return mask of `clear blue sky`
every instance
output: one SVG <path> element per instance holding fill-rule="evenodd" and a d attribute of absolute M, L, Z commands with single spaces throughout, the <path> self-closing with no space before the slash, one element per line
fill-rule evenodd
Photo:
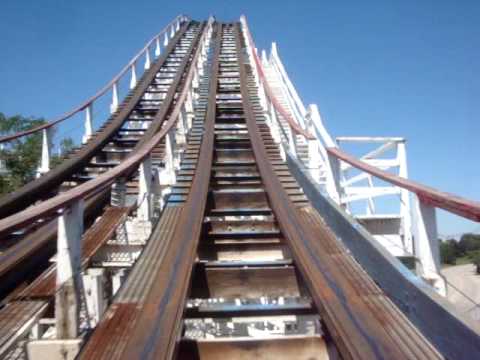
<path fill-rule="evenodd" d="M 286 68 L 305 102 L 318 104 L 328 128 L 333 136 L 350 135 L 403 136 L 407 138 L 410 177 L 426 184 L 476 200 L 480 200 L 480 168 L 479 164 L 480 112 L 479 108 L 480 86 L 480 0 L 316 1 L 126 1 L 2 0 L 0 7 L 0 111 L 10 115 L 17 113 L 51 118 L 68 110 L 91 95 L 112 77 L 148 39 L 176 15 L 182 12 L 196 19 L 204 19 L 211 13 L 223 20 L 236 20 L 242 13 L 246 14 L 258 47 L 267 48 L 272 40 L 277 42 Z M 440 233 L 447 234 L 480 229 L 479 225 L 440 213 L 439 220 Z"/>

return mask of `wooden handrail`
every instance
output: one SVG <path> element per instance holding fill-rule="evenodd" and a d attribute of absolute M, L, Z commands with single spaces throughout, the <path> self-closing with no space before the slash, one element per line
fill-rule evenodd
<path fill-rule="evenodd" d="M 435 207 L 440 208 L 473 221 L 480 222 L 480 202 L 468 200 L 450 193 L 443 192 L 416 182 L 387 172 L 364 162 L 346 153 L 339 148 L 327 147 L 327 152 L 336 158 L 345 162 L 360 170 L 368 173 L 378 178 L 397 186 L 408 190 L 416 194 L 420 200 L 424 203 Z"/>
<path fill-rule="evenodd" d="M 43 130 L 51 127 L 71 117 L 77 113 L 84 110 L 97 99 L 102 96 L 119 80 L 153 43 L 156 39 L 161 37 L 163 34 L 167 33 L 170 28 L 184 17 L 184 15 L 179 15 L 173 20 L 163 29 L 149 41 L 146 44 L 130 61 L 127 65 L 102 88 L 94 95 L 70 111 L 64 114 L 57 119 L 42 125 L 35 127 L 31 129 L 0 137 L 0 143 L 6 142 Z"/>
<path fill-rule="evenodd" d="M 208 24 L 204 29 L 190 67 L 181 92 L 170 115 L 168 120 L 159 132 L 149 140 L 136 152 L 126 159 L 121 163 L 105 173 L 76 187 L 41 203 L 0 220 L 0 235 L 12 232 L 21 228 L 28 224 L 52 214 L 66 207 L 77 200 L 85 198 L 111 185 L 118 178 L 140 165 L 140 164 L 161 141 L 172 128 L 178 120 L 183 104 L 186 99 L 189 87 L 192 81 L 195 69 L 195 65 L 200 55 L 200 51 L 201 45 L 207 34 Z"/>

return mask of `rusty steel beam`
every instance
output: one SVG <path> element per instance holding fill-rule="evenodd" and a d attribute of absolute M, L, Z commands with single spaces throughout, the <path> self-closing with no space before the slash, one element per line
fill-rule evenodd
<path fill-rule="evenodd" d="M 142 303 L 115 303 L 109 310 L 106 318 L 79 355 L 79 359 L 115 359 L 150 358 L 161 359 L 171 358 L 175 352 L 177 343 L 179 339 L 183 312 L 196 252 L 196 247 L 199 240 L 207 197 L 213 153 L 215 110 L 215 95 L 210 100 L 208 105 L 204 132 L 197 167 L 203 169 L 194 176 L 189 197 L 183 206 L 179 206 L 179 215 L 175 224 L 174 236 L 165 246 L 167 251 L 162 257 L 162 261 L 157 271 L 153 274 L 152 286 Z M 129 330 L 126 338 L 114 331 L 110 330 L 120 319 L 124 319 L 128 312 Z M 114 335 L 122 336 L 122 345 L 113 347 L 115 340 Z M 216 91 L 216 75 L 211 75 L 211 90 Z M 213 73 L 216 74 L 218 65 L 217 49 L 214 58 L 217 64 L 213 64 Z M 214 43 L 218 44 L 218 32 Z M 104 348 L 99 348 L 99 344 L 103 344 Z"/>
<path fill-rule="evenodd" d="M 139 315 L 138 322 L 121 358 L 126 359 L 140 358 L 145 359 L 169 359 L 173 357 L 181 333 L 182 319 L 192 271 L 202 227 L 204 213 L 206 205 L 213 157 L 214 135 L 214 129 L 216 110 L 216 96 L 218 68 L 222 24 L 216 24 L 215 29 L 214 53 L 210 83 L 209 99 L 200 153 L 197 165 L 198 170 L 195 174 L 188 199 L 183 208 L 175 233 L 175 242 L 170 244 L 153 286 Z"/>

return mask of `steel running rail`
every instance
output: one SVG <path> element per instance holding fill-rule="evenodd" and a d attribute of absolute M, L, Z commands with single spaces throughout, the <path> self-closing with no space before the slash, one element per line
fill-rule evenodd
<path fill-rule="evenodd" d="M 240 84 L 241 104 L 248 132 L 243 139 L 249 142 L 253 150 L 253 159 L 259 171 L 270 204 L 281 231 L 285 236 L 305 279 L 320 313 L 344 358 L 349 359 L 379 359 L 388 356 L 392 359 L 414 358 L 429 359 L 442 358 L 365 274 L 326 229 L 319 224 L 313 213 L 305 213 L 305 208 L 312 209 L 303 202 L 292 203 L 272 165 L 270 156 L 277 157 L 279 152 L 267 154 L 263 138 L 269 130 L 257 123 L 250 97 L 255 89 L 251 86 L 245 61 L 239 24 L 235 23 L 234 30 Z M 168 359 L 174 356 L 178 343 L 189 285 L 195 283 L 208 289 L 207 285 L 191 279 L 205 208 L 214 150 L 214 123 L 216 116 L 216 78 L 218 74 L 218 46 L 214 55 L 206 120 L 204 124 L 200 152 L 187 201 L 181 208 L 171 236 L 165 234 L 159 239 L 166 241 L 164 253 L 158 258 L 157 267 L 142 268 L 144 272 L 154 276 L 145 292 L 141 291 L 141 301 L 133 303 L 129 300 L 120 303 L 107 314 L 80 355 L 80 359 Z M 128 324 L 119 331 L 114 330 L 126 317 Z M 219 31 L 215 36 L 218 44 Z M 185 354 L 185 358 L 196 358 Z M 246 268 L 253 265 L 245 263 Z M 349 302 L 341 301 L 347 297 Z"/>
<path fill-rule="evenodd" d="M 17 230 L 28 224 L 65 208 L 77 201 L 101 192 L 103 190 L 114 183 L 116 179 L 128 173 L 139 166 L 142 161 L 149 156 L 151 152 L 160 142 L 176 123 L 178 119 L 183 103 L 187 99 L 188 87 L 184 86 L 181 93 L 176 100 L 175 106 L 170 114 L 167 122 L 163 125 L 162 129 L 144 144 L 137 152 L 109 171 L 64 193 L 58 195 L 37 205 L 24 210 L 0 220 L 0 236 L 7 233 Z M 183 84 L 188 84 L 192 81 L 194 74 L 195 66 L 191 66 Z M 191 63 L 195 65 L 200 55 L 200 51 L 198 47 Z M 201 36 L 199 43 L 203 42 L 206 36 L 206 31 L 204 30 Z"/>
<path fill-rule="evenodd" d="M 208 191 L 213 158 L 214 140 L 214 131 L 216 111 L 215 107 L 220 45 L 222 24 L 217 24 L 213 34 L 215 45 L 209 91 L 209 100 L 204 127 L 204 131 L 197 166 L 187 201 L 183 206 L 175 230 L 175 240 L 167 249 L 152 287 L 139 314 L 135 325 L 136 330 L 128 340 L 123 354 L 120 359 L 170 359 L 174 355 L 181 332 L 183 311 L 191 281 L 193 265 L 195 261 L 196 252 L 202 229 L 203 217 L 207 201 Z"/>
<path fill-rule="evenodd" d="M 150 61 L 150 48 L 155 41 L 156 45 L 155 54 L 160 56 L 160 39 L 164 34 L 167 38 L 170 29 L 172 35 L 175 27 L 178 29 L 180 25 L 189 20 L 187 16 L 183 15 L 179 15 L 173 20 L 163 29 L 150 40 L 146 44 L 130 61 L 127 65 L 102 88 L 94 95 L 70 111 L 64 114 L 58 118 L 43 125 L 38 126 L 31 129 L 0 137 L 0 144 L 9 141 L 47 129 L 70 118 L 81 111 L 89 109 L 93 102 L 105 94 L 110 88 L 114 92 L 113 97 L 118 96 L 117 92 L 118 90 L 117 86 L 118 82 L 129 69 L 132 69 L 132 76 L 136 77 L 136 73 L 135 66 L 138 61 L 144 54 L 146 63 L 145 68 L 148 69 Z M 86 116 L 91 116 L 91 113 Z"/>

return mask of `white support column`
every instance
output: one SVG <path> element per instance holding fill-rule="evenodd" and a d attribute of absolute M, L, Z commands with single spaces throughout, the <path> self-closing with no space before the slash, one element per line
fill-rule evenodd
<path fill-rule="evenodd" d="M 130 89 L 134 89 L 137 83 L 136 67 L 136 63 L 134 62 L 131 67 L 131 76 L 130 85 Z"/>
<path fill-rule="evenodd" d="M 269 113 L 271 120 L 271 125 L 272 135 L 273 139 L 277 144 L 281 142 L 281 138 L 279 124 L 274 105 L 270 101 L 269 106 Z"/>
<path fill-rule="evenodd" d="M 266 110 L 268 106 L 268 103 L 266 94 L 263 83 L 259 81 L 258 82 L 258 94 L 260 102 L 260 104 L 262 107 L 262 108 Z"/>
<path fill-rule="evenodd" d="M 164 42 L 163 44 L 165 48 L 168 44 L 169 42 L 169 40 L 168 35 L 166 31 L 165 33 L 164 38 Z"/>
<path fill-rule="evenodd" d="M 167 135 L 170 144 L 171 150 L 173 157 L 173 173 L 172 171 L 173 179 L 172 184 L 175 183 L 175 170 L 180 169 L 181 155 L 181 153 L 178 144 L 176 140 L 176 130 L 174 127 Z"/>
<path fill-rule="evenodd" d="M 328 177 L 327 176 L 326 189 L 328 194 L 333 201 L 340 205 L 341 203 L 341 189 L 340 184 L 341 178 L 340 161 L 334 156 L 327 153 L 328 162 L 328 166 L 330 173 Z"/>
<path fill-rule="evenodd" d="M 374 201 L 373 196 L 369 196 L 367 200 L 366 213 L 368 215 L 376 214 L 375 213 L 375 205 Z M 374 187 L 373 180 L 371 175 L 368 175 L 367 178 L 368 187 L 371 189 L 375 188 Z"/>
<path fill-rule="evenodd" d="M 40 165 L 37 171 L 37 177 L 39 177 L 50 170 L 50 159 L 51 147 L 50 149 L 51 141 L 51 135 L 53 131 L 51 130 L 52 128 L 51 127 L 42 130 L 42 149 Z"/>
<path fill-rule="evenodd" d="M 176 30 L 177 32 L 180 28 L 180 20 L 177 20 L 176 25 Z"/>
<path fill-rule="evenodd" d="M 86 305 L 89 318 L 92 326 L 96 326 L 100 320 L 102 316 L 108 305 L 105 296 L 104 282 L 105 274 L 105 269 L 99 268 L 90 268 L 83 276 L 83 282 L 85 291 Z"/>
<path fill-rule="evenodd" d="M 185 103 L 185 108 L 187 116 L 187 128 L 189 129 L 191 128 L 194 116 L 193 97 L 193 91 L 191 87 L 187 92 L 187 95 Z"/>
<path fill-rule="evenodd" d="M 170 193 L 170 189 L 166 190 L 162 183 L 161 179 L 162 173 L 161 169 L 158 167 L 154 167 L 153 169 L 152 192 L 155 200 L 154 207 L 160 210 L 161 211 L 164 207 L 165 203 L 164 199 L 164 195 L 166 192 Z"/>
<path fill-rule="evenodd" d="M 162 54 L 161 53 L 160 38 L 158 36 L 155 41 L 156 44 L 155 49 L 155 56 L 158 57 Z"/>
<path fill-rule="evenodd" d="M 400 214 L 402 219 L 403 239 L 403 243 L 405 248 L 408 252 L 413 253 L 414 251 L 413 247 L 412 230 L 411 208 L 410 201 L 410 195 L 408 190 L 402 188 L 400 191 Z M 407 160 L 406 153 L 406 145 L 404 141 L 397 143 L 397 154 L 399 165 L 399 176 L 404 178 L 408 178 Z"/>
<path fill-rule="evenodd" d="M 81 242 L 83 231 L 83 216 L 84 204 L 83 200 L 78 200 L 64 210 L 58 221 L 56 286 L 57 290 L 55 297 L 55 315 L 56 321 L 57 339 L 75 339 L 78 335 L 79 325 L 80 293 L 82 286 L 80 273 L 81 269 Z"/>
<path fill-rule="evenodd" d="M 432 284 L 436 291 L 441 295 L 446 296 L 446 285 L 444 280 L 440 275 L 440 266 L 439 243 L 437 229 L 436 212 L 435 208 L 422 202 L 416 195 L 414 209 L 416 226 L 415 227 L 415 254 L 420 263 L 417 266 L 417 271 L 419 275 Z"/>
<path fill-rule="evenodd" d="M 308 139 L 308 168 L 311 175 L 317 182 L 320 181 L 321 171 L 321 161 L 319 148 L 319 144 L 317 139 Z"/>
<path fill-rule="evenodd" d="M 202 57 L 202 65 L 203 67 L 203 62 L 206 60 L 208 48 L 208 44 L 210 40 L 211 30 L 210 26 L 207 31 L 207 34 L 202 43 L 202 47 L 201 51 Z"/>
<path fill-rule="evenodd" d="M 183 121 L 183 126 L 185 130 L 185 135 L 187 134 L 191 127 L 191 120 L 190 122 L 188 117 L 187 105 L 185 101 L 181 109 L 181 118 Z"/>
<path fill-rule="evenodd" d="M 203 66 L 204 56 L 202 51 L 201 51 L 196 64 L 196 68 L 199 75 L 199 76 L 203 76 L 204 72 Z"/>
<path fill-rule="evenodd" d="M 318 137 L 320 137 L 320 140 L 324 143 L 326 147 L 337 147 L 336 143 L 334 141 L 329 134 L 323 124 L 318 108 L 316 104 L 313 104 L 309 105 L 309 112 L 314 126 L 318 134 L 314 134 Z"/>
<path fill-rule="evenodd" d="M 145 51 L 145 60 L 144 69 L 147 70 L 150 68 L 151 64 L 150 54 L 150 50 L 148 46 L 147 49 Z"/>
<path fill-rule="evenodd" d="M 262 49 L 261 54 L 261 58 L 262 66 L 266 66 L 268 65 L 268 61 L 266 53 L 267 52 L 263 49 Z"/>
<path fill-rule="evenodd" d="M 181 108 L 177 122 L 176 127 L 175 140 L 176 144 L 180 145 L 184 145 L 186 142 L 186 135 L 187 131 L 186 124 L 186 112 L 184 104 Z"/>
<path fill-rule="evenodd" d="M 152 216 L 152 200 L 151 202 L 152 192 L 151 190 L 152 186 L 152 174 L 151 157 L 149 156 L 144 159 L 139 168 L 139 188 L 137 204 L 138 205 L 137 214 L 137 218 L 144 221 L 150 221 Z"/>
<path fill-rule="evenodd" d="M 279 144 L 279 149 L 281 158 L 285 161 L 286 161 L 286 155 L 284 147 L 286 145 L 282 143 L 281 138 L 281 131 L 280 126 L 275 109 L 272 103 L 270 101 L 269 106 L 269 110 L 266 115 L 270 115 L 271 121 L 271 129 L 272 137 L 275 143 Z"/>
<path fill-rule="evenodd" d="M 93 128 L 92 124 L 93 116 L 93 103 L 90 103 L 85 109 L 85 125 L 84 123 L 85 130 L 84 137 L 83 135 L 82 142 L 83 144 L 87 143 L 90 138 L 92 137 L 93 133 Z"/>
<path fill-rule="evenodd" d="M 308 105 L 308 116 L 311 120 L 314 131 L 310 131 L 319 140 L 319 148 L 321 155 L 324 160 L 324 168 L 326 180 L 326 190 L 328 195 L 338 204 L 340 204 L 340 165 L 338 160 L 327 153 L 326 147 L 337 147 L 337 146 L 324 127 L 318 108 L 315 104 Z"/>
<path fill-rule="evenodd" d="M 290 152 L 296 157 L 297 157 L 296 141 L 294 131 L 289 125 L 286 130 L 287 132 L 287 139 Z"/>
<path fill-rule="evenodd" d="M 320 182 L 321 171 L 322 165 L 322 161 L 320 149 L 320 144 L 319 139 L 315 138 L 313 139 L 306 139 L 308 146 L 308 168 L 311 175 L 315 181 Z M 308 115 L 305 120 L 306 120 L 306 129 L 310 134 L 314 134 L 313 124 L 311 119 Z"/>
<path fill-rule="evenodd" d="M 122 207 L 126 206 L 126 182 L 125 178 L 121 177 L 118 177 L 111 187 L 111 205 L 114 206 L 118 207 Z"/>
<path fill-rule="evenodd" d="M 194 67 L 193 74 L 192 83 L 192 87 L 195 89 L 197 89 L 199 85 L 199 76 L 197 67 Z M 194 92 L 194 96 L 195 98 L 195 94 Z"/>
<path fill-rule="evenodd" d="M 113 296 L 117 293 L 121 286 L 124 282 L 128 274 L 128 273 L 126 269 L 119 269 L 114 274 L 113 273 L 111 278 L 112 282 L 112 294 Z"/>
<path fill-rule="evenodd" d="M 170 29 L 170 38 L 174 39 L 173 38 L 175 35 L 175 27 L 173 24 Z"/>
<path fill-rule="evenodd" d="M 118 91 L 118 86 L 117 82 L 115 82 L 112 87 L 112 101 L 110 109 L 112 114 L 117 110 L 119 102 Z"/>
<path fill-rule="evenodd" d="M 175 162 L 174 155 L 173 136 L 170 130 L 165 137 L 165 153 L 164 157 L 165 161 L 165 166 L 163 170 L 160 174 L 160 181 L 161 185 L 170 185 L 174 184 L 176 179 L 175 172 Z"/>

